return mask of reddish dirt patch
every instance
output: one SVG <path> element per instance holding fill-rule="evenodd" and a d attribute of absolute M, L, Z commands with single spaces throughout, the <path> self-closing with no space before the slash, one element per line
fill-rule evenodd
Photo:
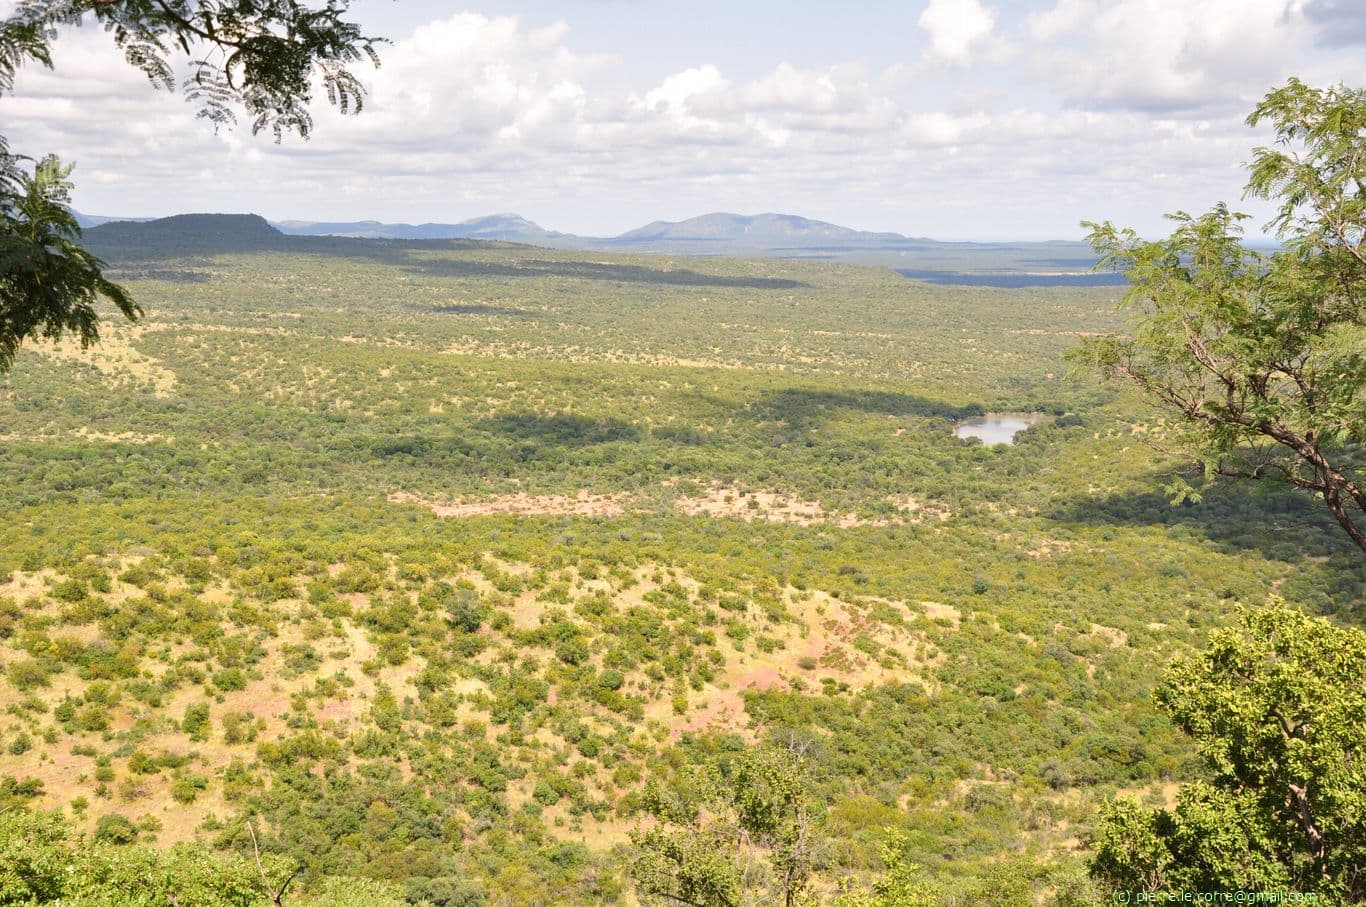
<path fill-rule="evenodd" d="M 582 489 L 577 496 L 557 495 L 534 496 L 523 493 L 502 496 L 488 500 L 445 503 L 426 500 L 405 492 L 399 492 L 389 495 L 388 500 L 395 503 L 416 503 L 427 507 L 440 517 L 468 517 L 490 515 L 560 515 L 614 517 L 626 512 L 623 503 L 625 495 L 596 495 Z"/>

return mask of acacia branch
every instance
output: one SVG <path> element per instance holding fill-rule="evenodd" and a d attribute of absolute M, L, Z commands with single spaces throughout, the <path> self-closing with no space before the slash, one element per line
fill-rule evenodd
<path fill-rule="evenodd" d="M 195 24 L 193 20 L 186 18 L 163 0 L 153 0 L 153 2 L 166 18 L 170 19 L 177 26 L 203 40 L 216 45 L 233 47 L 241 50 L 244 46 L 245 42 L 223 37 L 218 35 Z"/>
<path fill-rule="evenodd" d="M 262 859 L 258 841 L 252 820 L 248 819 L 246 823 L 251 836 L 256 863 L 264 886 L 273 903 L 278 907 L 283 907 L 282 900 L 289 886 L 294 879 L 302 870 L 302 866 L 297 866 L 285 879 L 278 889 L 272 886 L 267 875 Z"/>
<path fill-rule="evenodd" d="M 1282 463 L 1274 462 L 1257 463 L 1251 470 L 1240 470 L 1221 462 L 1215 466 L 1215 472 L 1223 477 L 1244 479 L 1258 481 L 1268 478 L 1265 471 L 1274 469 L 1280 473 L 1283 480 L 1301 489 L 1317 492 L 1322 492 L 1325 486 L 1321 483 L 1306 479 L 1296 474 Z"/>

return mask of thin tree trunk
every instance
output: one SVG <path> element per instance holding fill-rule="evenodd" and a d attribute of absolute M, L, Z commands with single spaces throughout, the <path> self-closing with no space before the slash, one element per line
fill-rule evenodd
<path fill-rule="evenodd" d="M 1322 495 L 1325 502 L 1337 521 L 1344 530 L 1362 550 L 1366 553 L 1366 532 L 1354 522 L 1343 501 L 1340 488 L 1330 480 L 1325 485 Z"/>

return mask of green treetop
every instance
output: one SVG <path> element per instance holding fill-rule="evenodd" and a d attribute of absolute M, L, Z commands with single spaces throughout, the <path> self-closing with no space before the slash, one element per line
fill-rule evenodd
<path fill-rule="evenodd" d="M 1108 806 L 1098 830 L 1093 875 L 1118 890 L 1151 892 L 1292 890 L 1354 903 L 1366 897 L 1366 658 L 1366 632 L 1338 627 L 1275 603 L 1244 614 L 1241 628 L 1215 631 L 1205 654 L 1178 660 L 1166 673 L 1157 698 L 1179 726 L 1198 741 L 1208 776 L 1181 789 L 1174 809 L 1146 810 L 1128 799 Z"/>
<path fill-rule="evenodd" d="M 1281 203 L 1274 225 L 1284 246 L 1269 256 L 1250 249 L 1242 242 L 1241 216 L 1221 205 L 1203 215 L 1174 214 L 1177 229 L 1167 240 L 1144 242 L 1132 231 L 1090 222 L 1090 241 L 1106 263 L 1122 269 L 1133 283 L 1125 302 L 1140 313 L 1130 335 L 1089 340 L 1073 357 L 1109 377 L 1137 385 L 1174 416 L 1186 430 L 1184 448 L 1203 464 L 1208 478 L 1228 476 L 1283 482 L 1319 495 L 1343 530 L 1366 551 L 1366 485 L 1361 478 L 1366 427 L 1366 180 L 1366 92 L 1341 87 L 1320 91 L 1293 80 L 1268 95 L 1248 119 L 1250 124 L 1270 123 L 1276 130 L 1277 147 L 1256 149 L 1246 194 Z"/>

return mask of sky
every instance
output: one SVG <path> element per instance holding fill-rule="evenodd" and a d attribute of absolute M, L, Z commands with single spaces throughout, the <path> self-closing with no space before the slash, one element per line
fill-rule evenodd
<path fill-rule="evenodd" d="M 1293 74 L 1311 84 L 1366 87 L 1366 0 L 859 0 L 847 4 L 801 0 L 691 0 L 526 0 L 506 3 L 356 0 L 351 12 L 369 33 L 388 37 L 381 68 L 356 70 L 369 92 L 361 115 L 344 117 L 319 101 L 312 138 L 253 136 L 245 125 L 216 132 L 182 96 L 157 90 L 121 57 L 109 35 L 92 26 L 64 30 L 55 42 L 53 71 L 30 66 L 0 103 L 0 128 L 16 153 L 56 153 L 77 164 L 75 206 L 90 215 L 159 216 L 192 211 L 256 212 L 271 219 L 451 222 L 497 212 L 516 212 L 552 230 L 610 236 L 655 220 L 678 220 L 712 211 L 793 213 L 854 227 L 945 239 L 1076 239 L 1082 220 L 1110 220 L 1153 237 L 1164 232 L 1164 212 L 1205 210 L 1220 200 L 1253 214 L 1252 233 L 1268 218 L 1266 206 L 1240 200 L 1252 148 L 1272 140 L 1243 122 L 1259 98 Z"/>

